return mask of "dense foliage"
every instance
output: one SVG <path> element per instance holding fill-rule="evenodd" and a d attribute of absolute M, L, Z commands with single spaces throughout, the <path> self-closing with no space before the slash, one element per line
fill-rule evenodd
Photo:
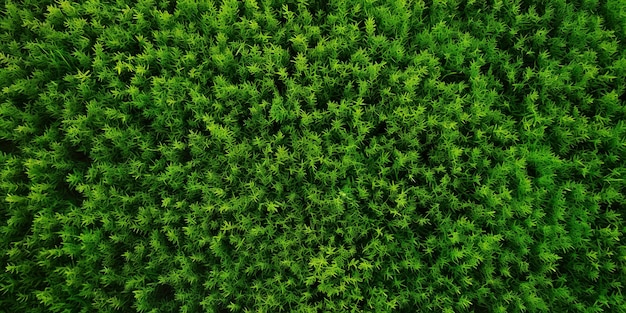
<path fill-rule="evenodd" d="M 626 280 L 626 165 L 626 0 L 434 0 L 271 0 L 89 1 L 4 0 L 0 20 L 0 265 L 0 310 L 14 312 L 626 312 L 623 290 Z"/>

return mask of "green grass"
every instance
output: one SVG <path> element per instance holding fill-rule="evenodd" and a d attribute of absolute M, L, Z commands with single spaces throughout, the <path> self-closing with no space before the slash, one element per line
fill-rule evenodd
<path fill-rule="evenodd" d="M 626 301 L 622 293 L 626 279 L 626 4 L 625 0 L 543 1 L 376 0 L 292 1 L 153 1 L 81 1 L 5 0 L 0 11 L 0 312 L 517 312 L 626 312 Z"/>

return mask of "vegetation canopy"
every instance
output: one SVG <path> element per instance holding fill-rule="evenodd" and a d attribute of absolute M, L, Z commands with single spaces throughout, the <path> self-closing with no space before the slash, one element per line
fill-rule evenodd
<path fill-rule="evenodd" d="M 0 312 L 303 312 L 496 312 L 626 312 L 626 220 L 626 0 L 136 0 L 3 0 L 0 13 Z"/>

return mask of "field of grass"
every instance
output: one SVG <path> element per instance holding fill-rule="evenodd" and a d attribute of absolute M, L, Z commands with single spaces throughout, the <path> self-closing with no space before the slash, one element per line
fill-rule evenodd
<path fill-rule="evenodd" d="M 144 0 L 88 1 L 2 0 L 0 16 L 0 313 L 78 312 L 303 312 L 397 312 L 476 313 L 535 312 L 626 313 L 626 80 L 626 0 L 329 0 Z"/>

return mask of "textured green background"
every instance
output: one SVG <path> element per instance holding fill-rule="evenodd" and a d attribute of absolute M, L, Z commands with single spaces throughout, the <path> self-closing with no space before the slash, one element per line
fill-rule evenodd
<path fill-rule="evenodd" d="M 626 1 L 261 1 L 4 1 L 0 19 L 0 312 L 626 312 L 622 290 L 626 281 L 625 209 L 626 111 Z"/>

